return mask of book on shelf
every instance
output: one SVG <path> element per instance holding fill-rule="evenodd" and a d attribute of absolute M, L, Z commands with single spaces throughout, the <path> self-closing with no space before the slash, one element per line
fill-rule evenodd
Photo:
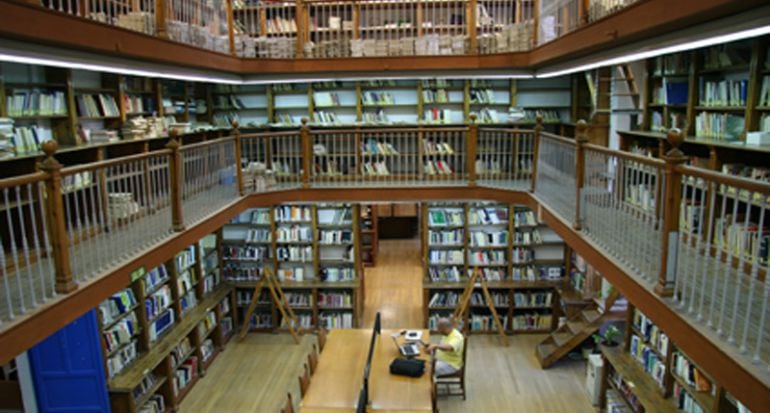
<path fill-rule="evenodd" d="M 120 320 L 107 329 L 103 331 L 102 336 L 103 336 L 107 353 L 111 353 L 132 340 L 137 331 L 137 320 L 136 315 L 132 312 L 131 314 Z"/>
<path fill-rule="evenodd" d="M 472 313 L 469 317 L 470 330 L 479 332 L 488 331 L 493 331 L 497 329 L 494 319 L 491 315 L 474 314 Z M 508 329 L 508 317 L 498 317 L 502 325 L 504 330 Z"/>
<path fill-rule="evenodd" d="M 458 249 L 452 250 L 440 249 L 442 250 L 428 250 L 428 259 L 430 264 L 458 264 L 462 265 L 464 262 L 464 254 L 463 250 Z"/>
<path fill-rule="evenodd" d="M 699 404 L 697 400 L 689 393 L 688 389 L 684 387 L 677 382 L 673 384 L 672 394 L 678 410 L 679 411 L 687 413 L 706 413 L 710 411 L 709 408 L 705 408 Z"/>
<path fill-rule="evenodd" d="M 213 340 L 209 338 L 203 341 L 200 348 L 201 352 L 201 358 L 203 363 L 207 362 L 215 352 L 215 348 Z"/>
<path fill-rule="evenodd" d="M 348 267 L 342 267 L 322 266 L 319 270 L 319 277 L 322 282 L 338 282 L 353 281 L 356 277 L 356 273 L 354 268 Z"/>
<path fill-rule="evenodd" d="M 447 161 L 441 160 L 425 160 L 423 163 L 424 173 L 429 176 L 442 175 L 452 175 L 454 172 L 452 167 Z"/>
<path fill-rule="evenodd" d="M 747 97 L 748 80 L 728 80 L 710 81 L 700 78 L 700 106 L 721 106 L 738 107 L 745 106 Z M 684 99 L 686 104 L 686 95 Z"/>
<path fill-rule="evenodd" d="M 353 303 L 352 294 L 348 293 L 340 292 L 331 292 L 319 291 L 317 297 L 317 303 L 320 308 L 347 308 L 352 307 Z"/>
<path fill-rule="evenodd" d="M 490 296 L 492 300 L 493 305 L 498 308 L 505 308 L 509 306 L 509 297 L 507 293 L 503 293 L 495 291 L 491 291 Z M 471 295 L 471 299 L 470 304 L 474 307 L 487 307 L 487 302 L 484 296 L 479 292 L 473 292 Z"/>
<path fill-rule="evenodd" d="M 319 327 L 328 329 L 339 328 L 353 328 L 353 314 L 350 312 L 335 312 L 323 311 L 319 313 Z"/>
<path fill-rule="evenodd" d="M 390 121 L 388 116 L 383 109 L 380 108 L 373 112 L 367 112 L 363 113 L 362 117 L 364 123 L 371 123 L 376 124 L 389 123 Z"/>
<path fill-rule="evenodd" d="M 339 96 L 336 92 L 329 92 L 326 91 L 322 92 L 314 92 L 313 97 L 314 101 L 314 105 L 318 107 L 324 107 L 339 106 L 341 103 Z"/>
<path fill-rule="evenodd" d="M 453 292 L 434 292 L 431 297 L 428 304 L 428 308 L 443 307 L 455 307 L 458 303 L 459 297 L 460 299 L 460 294 Z"/>
<path fill-rule="evenodd" d="M 500 123 L 502 118 L 500 113 L 496 109 L 488 108 L 481 108 L 479 111 L 471 112 L 476 115 L 477 123 Z"/>
<path fill-rule="evenodd" d="M 738 140 L 744 131 L 745 124 L 745 120 L 743 116 L 739 116 L 726 113 L 714 113 L 705 111 L 700 113 L 696 116 L 695 123 L 695 129 L 697 137 L 707 138 L 717 140 Z"/>
<path fill-rule="evenodd" d="M 428 241 L 429 245 L 441 246 L 442 245 L 449 245 L 453 246 L 462 245 L 464 241 L 464 231 L 461 229 L 441 231 L 437 231 L 429 228 Z"/>
<path fill-rule="evenodd" d="M 138 340 L 132 340 L 129 344 L 122 347 L 114 354 L 108 358 L 106 363 L 107 367 L 108 378 L 111 379 L 118 375 L 138 357 Z"/>
<path fill-rule="evenodd" d="M 333 112 L 329 111 L 313 111 L 313 122 L 321 124 L 340 124 L 341 122 L 340 118 Z"/>
<path fill-rule="evenodd" d="M 700 369 L 693 365 L 689 359 L 685 355 L 678 351 L 674 351 L 672 358 L 672 373 L 691 387 L 696 391 L 711 394 L 716 390 L 711 381 Z"/>
<path fill-rule="evenodd" d="M 514 315 L 512 325 L 514 330 L 550 330 L 552 323 L 552 315 L 546 314 L 531 313 L 531 314 Z"/>
<path fill-rule="evenodd" d="M 176 370 L 174 374 L 173 387 L 174 394 L 178 396 L 182 390 L 185 390 L 188 385 L 197 377 L 198 371 L 197 373 L 198 357 L 196 356 L 191 356 L 183 362 Z"/>
<path fill-rule="evenodd" d="M 361 153 L 364 155 L 399 155 L 399 151 L 395 148 L 393 144 L 389 142 L 373 139 L 367 139 L 367 141 L 361 143 Z"/>
<path fill-rule="evenodd" d="M 461 271 L 458 266 L 434 267 L 430 266 L 428 269 L 429 275 L 432 282 L 460 282 Z"/>
<path fill-rule="evenodd" d="M 553 293 L 549 291 L 544 291 L 540 292 L 532 292 L 526 293 L 514 292 L 514 305 L 517 307 L 539 307 L 548 308 L 552 306 Z"/>
<path fill-rule="evenodd" d="M 223 246 L 223 259 L 227 261 L 231 260 L 244 261 L 265 262 L 269 262 L 272 258 L 272 248 L 265 246 Z"/>
<path fill-rule="evenodd" d="M 320 230 L 318 240 L 320 244 L 334 245 L 341 244 L 349 244 L 353 242 L 353 235 L 352 230 Z"/>
<path fill-rule="evenodd" d="M 489 207 L 475 207 L 470 212 L 468 218 L 468 223 L 471 225 L 492 225 L 507 224 L 508 220 L 508 212 L 507 208 Z"/>
<path fill-rule="evenodd" d="M 43 126 L 21 126 L 13 128 L 13 132 L 9 138 L 7 128 L 3 135 L 6 136 L 5 142 L 10 138 L 10 142 L 14 153 L 19 155 L 36 152 L 40 150 L 42 144 L 53 139 L 53 133 L 51 128 Z M 7 152 L 9 152 L 7 143 L 3 146 Z"/>
<path fill-rule="evenodd" d="M 174 346 L 169 354 L 171 358 L 172 366 L 178 366 L 185 360 L 188 355 L 192 353 L 193 349 L 190 338 L 185 336 L 176 346 Z"/>
<path fill-rule="evenodd" d="M 310 226 L 292 225 L 290 226 L 280 226 L 275 229 L 276 239 L 277 243 L 306 242 L 312 242 L 312 229 Z"/>
<path fill-rule="evenodd" d="M 662 86 L 656 89 L 656 103 L 670 105 L 686 105 L 688 100 L 689 84 L 687 81 L 676 81 L 664 78 L 662 82 Z"/>
<path fill-rule="evenodd" d="M 454 111 L 451 109 L 446 108 L 442 109 L 437 107 L 432 107 L 434 108 L 425 109 L 423 113 L 423 121 L 430 123 L 447 123 L 454 119 L 452 115 Z"/>
<path fill-rule="evenodd" d="M 714 70 L 740 66 L 748 65 L 748 61 L 741 54 L 737 47 L 730 45 L 722 45 L 718 46 L 713 46 L 702 51 L 703 59 L 703 68 L 709 70 Z"/>
<path fill-rule="evenodd" d="M 13 93 L 6 95 L 6 112 L 9 117 L 42 116 L 63 116 L 67 114 L 66 94 L 62 91 L 45 91 L 34 89 L 26 90 L 14 89 Z"/>
<path fill-rule="evenodd" d="M 279 205 L 274 208 L 275 221 L 279 223 L 288 222 L 310 222 L 312 218 L 311 213 L 311 206 L 285 205 Z"/>
<path fill-rule="evenodd" d="M 101 93 L 97 94 L 84 94 L 76 96 L 76 103 L 79 116 L 96 118 L 101 117 L 116 117 L 120 116 L 120 112 L 114 96 L 108 94 Z"/>
<path fill-rule="evenodd" d="M 102 321 L 102 325 L 108 325 L 118 319 L 123 315 L 132 310 L 137 303 L 134 293 L 129 287 L 114 294 L 109 298 L 100 304 L 98 308 Z"/>
<path fill-rule="evenodd" d="M 336 208 L 327 208 L 319 207 L 317 210 L 318 225 L 352 225 L 352 208 L 348 207 Z"/>
<path fill-rule="evenodd" d="M 486 266 L 491 265 L 506 266 L 507 264 L 506 255 L 504 251 L 498 250 L 476 250 L 469 253 L 469 265 L 475 266 L 477 265 Z"/>
<path fill-rule="evenodd" d="M 385 161 L 375 161 L 373 162 L 366 162 L 362 164 L 362 174 L 369 176 L 386 176 L 390 175 L 390 172 Z"/>
<path fill-rule="evenodd" d="M 456 154 L 450 143 L 439 141 L 435 141 L 432 139 L 423 139 L 423 144 L 424 154 L 429 155 L 451 155 Z"/>
<path fill-rule="evenodd" d="M 470 91 L 470 103 L 475 104 L 495 104 L 495 92 L 491 89 L 482 89 L 472 88 Z"/>
<path fill-rule="evenodd" d="M 289 267 L 279 268 L 277 272 L 278 279 L 282 282 L 286 281 L 299 282 L 305 280 L 306 276 L 305 272 L 305 268 L 301 266 L 295 266 L 293 267 Z"/>
<path fill-rule="evenodd" d="M 690 67 L 690 55 L 686 53 L 676 53 L 658 57 L 653 60 L 653 75 L 657 76 L 676 75 L 687 75 Z"/>
<path fill-rule="evenodd" d="M 376 91 L 364 91 L 361 95 L 362 103 L 365 105 L 392 105 L 396 103 L 393 94 L 390 92 Z"/>
<path fill-rule="evenodd" d="M 488 281 L 501 281 L 506 279 L 507 269 L 503 266 L 498 267 L 485 267 L 479 268 L 483 277 Z M 473 274 L 475 268 L 467 268 L 467 276 L 470 278 Z"/>
<path fill-rule="evenodd" d="M 276 257 L 279 262 L 312 262 L 314 255 L 312 246 L 301 247 L 299 246 L 281 246 L 276 248 Z"/>
<path fill-rule="evenodd" d="M 462 208 L 430 208 L 428 212 L 429 226 L 464 226 L 464 214 Z"/>

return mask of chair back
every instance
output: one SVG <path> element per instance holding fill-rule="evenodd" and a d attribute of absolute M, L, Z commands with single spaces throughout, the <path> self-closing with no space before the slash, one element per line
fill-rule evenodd
<path fill-rule="evenodd" d="M 310 373 L 311 375 L 315 373 L 317 367 L 318 361 L 318 352 L 317 348 L 314 344 L 311 352 L 308 356 L 308 362 L 310 369 Z"/>
<path fill-rule="evenodd" d="M 300 393 L 303 398 L 306 393 L 310 383 L 310 378 L 307 364 L 303 364 L 304 369 L 304 373 L 300 376 L 299 375 Z"/>
<path fill-rule="evenodd" d="M 467 363 L 467 356 L 468 340 L 469 336 L 470 335 L 466 334 L 464 335 L 463 344 L 462 361 L 462 365 L 461 369 L 463 373 L 464 374 Z"/>
<path fill-rule="evenodd" d="M 318 343 L 320 352 L 323 352 L 326 342 L 328 332 L 323 328 L 319 328 L 318 333 Z"/>
<path fill-rule="evenodd" d="M 291 395 L 291 393 L 287 393 L 287 400 L 282 410 L 281 409 L 281 413 L 294 413 L 294 407 Z"/>

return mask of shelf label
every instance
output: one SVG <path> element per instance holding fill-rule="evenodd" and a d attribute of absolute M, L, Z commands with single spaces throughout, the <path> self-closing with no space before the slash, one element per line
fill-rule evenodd
<path fill-rule="evenodd" d="M 132 272 L 130 276 L 131 282 L 133 282 L 144 276 L 146 274 L 146 270 L 144 266 L 142 266 Z"/>

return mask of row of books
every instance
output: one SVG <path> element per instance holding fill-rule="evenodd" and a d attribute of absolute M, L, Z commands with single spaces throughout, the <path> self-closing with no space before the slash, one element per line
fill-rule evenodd
<path fill-rule="evenodd" d="M 350 312 L 321 312 L 319 315 L 319 328 L 331 329 L 338 328 L 353 328 L 353 314 Z"/>
<path fill-rule="evenodd" d="M 274 213 L 275 221 L 279 223 L 288 222 L 310 222 L 312 219 L 311 210 L 311 206 L 283 205 L 279 205 L 274 208 Z"/>
<path fill-rule="evenodd" d="M 653 59 L 653 75 L 657 76 L 674 75 L 687 75 L 690 67 L 690 55 L 686 53 L 676 53 L 657 57 Z"/>
<path fill-rule="evenodd" d="M 447 161 L 441 160 L 425 160 L 423 163 L 424 173 L 429 176 L 442 175 L 450 175 L 454 174 L 453 168 Z"/>
<path fill-rule="evenodd" d="M 428 235 L 428 239 L 429 245 L 434 245 L 439 246 L 439 245 L 462 246 L 464 241 L 464 232 L 462 229 L 442 231 L 437 231 L 430 229 Z"/>
<path fill-rule="evenodd" d="M 529 226 L 533 226 L 537 225 L 537 221 L 533 212 L 531 211 L 520 211 L 514 213 L 513 218 L 514 216 L 514 227 Z"/>
<path fill-rule="evenodd" d="M 380 108 L 373 112 L 364 112 L 362 115 L 362 120 L 364 123 L 375 124 L 386 124 L 390 122 L 389 118 L 383 109 Z"/>
<path fill-rule="evenodd" d="M 478 111 L 472 113 L 476 115 L 477 123 L 487 124 L 490 123 L 500 123 L 504 117 L 495 109 L 487 108 L 483 108 Z"/>
<path fill-rule="evenodd" d="M 197 356 L 191 356 L 181 364 L 176 370 L 174 374 L 173 387 L 174 394 L 178 396 L 180 392 L 186 388 L 197 376 L 198 372 L 197 370 L 198 360 Z"/>
<path fill-rule="evenodd" d="M 198 304 L 197 294 L 194 290 L 190 290 L 190 291 L 180 297 L 179 300 L 181 313 L 181 317 L 188 312 Z"/>
<path fill-rule="evenodd" d="M 491 104 L 495 103 L 495 92 L 491 89 L 471 89 L 469 93 L 470 103 L 475 104 Z"/>
<path fill-rule="evenodd" d="M 311 246 L 302 247 L 296 246 L 289 247 L 280 247 L 276 248 L 276 257 L 278 261 L 285 262 L 312 262 L 314 258 L 313 249 Z"/>
<path fill-rule="evenodd" d="M 180 365 L 192 352 L 193 349 L 190 338 L 189 336 L 184 338 L 171 350 L 170 354 L 172 365 L 174 368 Z"/>
<path fill-rule="evenodd" d="M 145 307 L 147 318 L 150 320 L 154 319 L 166 310 L 171 304 L 173 300 L 171 290 L 167 284 L 158 289 L 145 299 Z"/>
<path fill-rule="evenodd" d="M 253 314 L 249 320 L 249 326 L 250 330 L 269 329 L 273 326 L 271 313 L 266 312 L 264 313 L 257 313 Z"/>
<path fill-rule="evenodd" d="M 719 113 L 701 112 L 696 116 L 695 125 L 696 136 L 718 140 L 738 140 L 744 130 L 745 124 L 745 120 L 743 116 L 739 116 L 726 113 Z"/>
<path fill-rule="evenodd" d="M 133 312 L 130 315 L 122 319 L 106 330 L 102 334 L 104 340 L 107 353 L 111 353 L 126 343 L 130 342 L 136 332 L 137 323 L 136 316 Z"/>
<path fill-rule="evenodd" d="M 497 292 L 490 292 L 490 294 L 494 307 L 501 308 L 505 308 L 509 307 L 509 295 L 505 293 Z M 470 304 L 475 307 L 486 307 L 488 304 L 484 296 L 479 292 L 472 292 Z"/>
<path fill-rule="evenodd" d="M 721 45 L 719 46 L 714 46 L 704 50 L 702 53 L 703 57 L 703 69 L 711 70 L 748 65 L 748 61 L 737 48 L 730 45 Z"/>
<path fill-rule="evenodd" d="M 515 292 L 514 295 L 514 305 L 517 307 L 552 307 L 553 292 L 548 291 L 540 292 L 523 293 Z"/>
<path fill-rule="evenodd" d="M 535 260 L 535 251 L 531 249 L 516 247 L 512 249 L 511 256 L 511 262 L 515 264 L 522 264 L 531 262 Z"/>
<path fill-rule="evenodd" d="M 169 308 L 166 312 L 157 317 L 154 321 L 150 323 L 149 330 L 149 337 L 151 342 L 155 342 L 166 332 L 174 325 L 175 319 L 175 314 L 173 309 Z"/>
<path fill-rule="evenodd" d="M 353 303 L 353 299 L 352 294 L 348 293 L 336 292 L 320 292 L 319 290 L 317 300 L 318 306 L 322 308 L 347 308 L 352 307 Z"/>
<path fill-rule="evenodd" d="M 163 395 L 159 393 L 153 395 L 142 405 L 138 408 L 137 413 L 162 413 L 166 411 L 166 403 Z"/>
<path fill-rule="evenodd" d="M 350 207 L 334 208 L 322 208 L 320 207 L 317 209 L 318 225 L 345 225 L 352 224 L 352 210 Z"/>
<path fill-rule="evenodd" d="M 514 232 L 513 243 L 518 244 L 524 245 L 539 244 L 543 242 L 543 240 L 539 230 L 537 228 L 533 228 L 529 230 L 516 231 Z"/>
<path fill-rule="evenodd" d="M 98 308 L 102 321 L 102 325 L 109 325 L 123 315 L 132 310 L 132 309 L 137 303 L 133 290 L 129 288 L 126 288 L 114 294 L 109 298 L 101 303 Z"/>
<path fill-rule="evenodd" d="M 320 230 L 319 233 L 319 244 L 348 244 L 353 242 L 353 234 L 351 230 Z"/>
<path fill-rule="evenodd" d="M 662 387 L 664 386 L 664 378 L 666 370 L 665 358 L 664 360 L 658 354 L 655 349 L 646 343 L 637 334 L 632 334 L 630 344 L 629 352 L 634 359 L 640 364 L 643 370 L 647 373 Z"/>
<path fill-rule="evenodd" d="M 766 223 L 761 227 L 755 222 L 746 223 L 743 216 L 735 217 L 731 214 L 727 214 L 723 217 L 717 218 L 714 223 L 714 234 L 713 239 L 714 245 L 721 248 L 736 257 L 742 257 L 750 262 L 758 259 L 761 264 L 767 265 L 770 260 L 770 229 Z"/>
<path fill-rule="evenodd" d="M 449 267 L 429 267 L 428 270 L 429 276 L 432 282 L 460 282 L 461 270 L 456 266 Z"/>
<path fill-rule="evenodd" d="M 266 209 L 254 209 L 252 213 L 248 222 L 254 225 L 269 225 L 271 222 L 270 213 L 270 209 L 264 208 Z M 236 221 L 237 224 L 241 222 Z"/>
<path fill-rule="evenodd" d="M 469 324 L 471 331 L 476 331 L 480 332 L 487 331 L 492 331 L 497 329 L 497 326 L 492 315 L 471 314 L 469 320 Z M 504 330 L 508 330 L 508 318 L 504 316 L 499 316 L 498 318 L 502 325 Z"/>
<path fill-rule="evenodd" d="M 204 277 L 203 282 L 203 292 L 204 296 L 209 294 L 212 292 L 220 285 L 221 281 L 220 270 L 216 269 L 211 272 L 206 276 Z"/>
<path fill-rule="evenodd" d="M 507 266 L 506 255 L 504 251 L 498 250 L 483 250 L 481 251 L 475 251 L 468 254 L 469 265 L 477 266 L 475 265 L 485 266 L 493 265 L 500 266 Z"/>
<path fill-rule="evenodd" d="M 448 208 L 444 209 L 432 208 L 428 210 L 429 226 L 433 227 L 448 226 L 464 226 L 464 214 L 462 208 Z"/>
<path fill-rule="evenodd" d="M 452 155 L 456 153 L 449 142 L 436 141 L 429 139 L 423 139 L 423 149 L 425 155 Z"/>
<path fill-rule="evenodd" d="M 672 373 L 682 380 L 698 392 L 711 393 L 716 389 L 712 384 L 708 377 L 706 377 L 702 371 L 692 364 L 688 358 L 683 354 L 677 351 L 675 351 L 672 356 Z"/>
<path fill-rule="evenodd" d="M 428 308 L 449 307 L 455 307 L 457 304 L 460 297 L 460 293 L 453 292 L 436 292 L 432 294 L 428 304 Z"/>
<path fill-rule="evenodd" d="M 276 241 L 280 243 L 301 242 L 312 242 L 312 228 L 308 226 L 290 225 L 292 226 L 280 226 L 275 229 Z"/>
<path fill-rule="evenodd" d="M 63 116 L 67 114 L 66 94 L 62 91 L 22 90 L 13 90 L 15 92 L 6 96 L 6 109 L 8 116 L 13 117 L 36 116 Z"/>
<path fill-rule="evenodd" d="M 126 113 L 130 115 L 132 114 L 153 113 L 157 112 L 157 106 L 154 98 L 138 95 L 125 94 L 124 97 L 124 105 Z"/>
<path fill-rule="evenodd" d="M 361 94 L 362 105 L 391 105 L 396 103 L 393 94 L 390 92 L 384 92 L 380 91 L 376 92 L 372 91 L 366 91 Z"/>
<path fill-rule="evenodd" d="M 422 92 L 423 98 L 423 103 L 429 103 L 427 104 L 438 103 L 455 103 L 462 104 L 462 101 L 458 102 L 450 102 L 450 96 L 448 91 L 444 89 L 440 89 L 430 90 L 432 89 L 425 90 L 425 88 Z"/>
<path fill-rule="evenodd" d="M 324 107 L 341 106 L 341 101 L 339 95 L 335 92 L 315 92 L 313 95 L 314 105 L 317 107 Z"/>
<path fill-rule="evenodd" d="M 253 290 L 248 290 L 236 289 L 236 304 L 241 307 L 250 305 L 250 303 L 253 297 Z M 257 299 L 257 304 L 262 305 L 267 305 L 271 304 L 271 297 L 269 292 L 267 289 L 263 289 L 258 300 Z"/>
<path fill-rule="evenodd" d="M 710 411 L 710 407 L 706 408 L 702 407 L 698 402 L 688 391 L 688 390 L 677 382 L 674 382 L 672 395 L 675 399 L 676 405 L 679 411 L 687 413 L 706 413 Z"/>
<path fill-rule="evenodd" d="M 507 231 L 472 231 L 469 238 L 471 247 L 486 247 L 507 246 L 509 235 Z"/>
<path fill-rule="evenodd" d="M 608 380 L 614 384 L 619 393 L 618 394 L 631 408 L 631 412 L 643 412 L 644 409 L 633 391 L 636 386 L 633 382 L 630 384 L 618 373 L 613 368 L 608 375 Z M 615 409 L 615 411 L 623 412 L 628 411 L 621 409 Z"/>
<path fill-rule="evenodd" d="M 53 133 L 50 128 L 43 126 L 37 126 L 19 127 L 13 128 L 9 131 L 8 127 L 4 127 L 0 124 L 0 150 L 7 157 L 37 152 L 41 150 L 41 145 L 46 142 L 53 139 Z"/>
<path fill-rule="evenodd" d="M 195 272 L 188 269 L 178 276 L 177 279 L 178 292 L 180 296 L 184 294 L 191 289 L 197 282 L 197 276 Z"/>
<path fill-rule="evenodd" d="M 299 328 L 304 330 L 308 330 L 314 328 L 312 317 L 312 314 L 302 313 L 298 313 L 300 314 L 295 314 L 297 321 L 295 328 Z M 288 328 L 287 318 L 282 318 L 280 328 Z"/>
<path fill-rule="evenodd" d="M 313 111 L 313 122 L 321 124 L 340 124 L 341 122 L 340 118 L 333 112 L 327 111 Z"/>
<path fill-rule="evenodd" d="M 399 151 L 395 149 L 392 143 L 384 141 L 379 141 L 371 138 L 364 142 L 361 143 L 361 153 L 364 155 L 399 155 Z"/>
<path fill-rule="evenodd" d="M 76 96 L 76 102 L 79 116 L 84 117 L 90 117 L 94 118 L 101 117 L 116 117 L 120 116 L 120 111 L 113 95 L 101 93 L 99 94 L 85 94 Z"/>
<path fill-rule="evenodd" d="M 512 326 L 514 330 L 550 330 L 552 323 L 552 314 L 543 314 L 531 313 L 533 314 L 515 315 L 512 319 Z"/>
<path fill-rule="evenodd" d="M 688 101 L 689 83 L 686 81 L 674 81 L 664 77 L 660 85 L 655 85 L 653 92 L 653 102 L 657 104 L 674 105 L 686 105 Z M 702 94 L 701 99 L 703 100 L 706 95 Z M 705 83 L 708 88 L 708 84 L 713 82 Z"/>
<path fill-rule="evenodd" d="M 356 277 L 356 273 L 354 268 L 348 267 L 323 267 L 319 269 L 319 277 L 322 282 L 338 282 L 353 281 Z"/>
<path fill-rule="evenodd" d="M 312 295 L 308 293 L 285 292 L 286 299 L 290 306 L 295 307 L 311 307 L 313 304 L 312 299 Z"/>
<path fill-rule="evenodd" d="M 277 276 L 280 282 L 285 282 L 283 281 L 300 282 L 306 280 L 305 268 L 301 266 L 295 266 L 293 267 L 282 267 L 277 270 Z M 308 275 L 307 279 L 312 279 L 312 274 L 306 274 Z"/>
<path fill-rule="evenodd" d="M 707 81 L 701 78 L 700 85 L 700 105 L 705 106 L 725 106 L 736 107 L 745 106 L 747 97 L 748 80 L 731 80 Z M 687 103 L 685 98 L 683 103 Z"/>
<path fill-rule="evenodd" d="M 138 348 L 138 344 L 137 340 L 133 340 L 130 344 L 124 346 L 113 355 L 107 359 L 106 365 L 108 378 L 111 379 L 119 374 L 135 360 L 139 356 Z"/>
<path fill-rule="evenodd" d="M 272 241 L 272 231 L 269 229 L 249 229 L 246 234 L 245 241 L 248 243 L 268 243 Z"/>
<path fill-rule="evenodd" d="M 263 246 L 223 246 L 223 260 L 254 261 L 268 261 L 272 259 L 272 248 Z"/>
<path fill-rule="evenodd" d="M 471 210 L 468 216 L 468 223 L 471 225 L 493 225 L 506 224 L 508 220 L 508 212 L 507 208 L 501 207 L 483 207 L 475 208 Z"/>
<path fill-rule="evenodd" d="M 169 278 L 169 276 L 165 265 L 160 265 L 147 272 L 141 281 L 143 285 L 143 290 L 145 293 L 145 295 L 154 290 L 159 286 L 167 282 Z"/>
<path fill-rule="evenodd" d="M 178 253 L 175 257 L 176 268 L 178 272 L 184 271 L 184 270 L 189 268 L 197 262 L 195 246 L 191 245 Z"/>
<path fill-rule="evenodd" d="M 213 310 L 209 310 L 206 315 L 199 323 L 197 327 L 199 340 L 203 340 L 217 325 L 216 318 L 216 314 Z"/>
<path fill-rule="evenodd" d="M 424 109 L 422 120 L 427 123 L 451 123 L 452 119 L 456 119 L 458 117 L 453 114 L 455 113 L 458 114 L 461 119 L 462 115 L 462 111 L 445 108 L 441 109 L 437 107 L 432 107 L 434 108 Z"/>
<path fill-rule="evenodd" d="M 461 250 L 447 250 L 444 249 L 440 250 L 428 250 L 428 260 L 430 264 L 464 264 L 464 252 Z"/>
<path fill-rule="evenodd" d="M 606 397 L 605 410 L 608 413 L 635 413 L 626 404 L 622 397 L 615 389 L 609 388 L 606 393 Z"/>
<path fill-rule="evenodd" d="M 212 357 L 215 352 L 215 348 L 213 340 L 210 338 L 203 341 L 200 346 L 201 356 L 202 362 L 205 363 Z"/>
<path fill-rule="evenodd" d="M 437 329 L 438 322 L 440 318 L 448 318 L 452 316 L 452 314 L 445 312 L 434 312 L 429 315 L 428 320 L 428 329 L 431 331 L 436 331 Z M 457 323 L 456 328 L 461 331 L 464 329 L 464 319 L 461 318 Z"/>
<path fill-rule="evenodd" d="M 293 18 L 290 19 L 281 17 L 274 17 L 265 21 L 268 34 L 297 34 L 297 27 L 296 20 Z"/>
<path fill-rule="evenodd" d="M 770 76 L 766 75 L 767 76 L 763 76 L 761 90 L 757 104 L 757 106 L 770 107 Z"/>
<path fill-rule="evenodd" d="M 366 162 L 361 165 L 362 170 L 362 174 L 366 176 L 386 176 L 390 175 L 390 172 L 385 161 L 377 161 L 373 162 Z"/>

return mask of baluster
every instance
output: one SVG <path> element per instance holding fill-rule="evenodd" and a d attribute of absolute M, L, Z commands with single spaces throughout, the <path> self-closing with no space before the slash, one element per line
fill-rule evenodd
<path fill-rule="evenodd" d="M 534 128 L 534 152 L 533 156 L 537 161 L 539 154 L 539 147 L 541 138 L 541 134 L 543 129 L 543 118 L 539 113 L 536 119 L 536 124 Z M 536 188 L 537 180 L 537 166 L 538 162 L 533 162 L 532 169 L 532 176 L 531 183 L 530 192 L 535 192 Z"/>
<path fill-rule="evenodd" d="M 767 195 L 762 193 L 762 202 L 758 224 L 758 234 L 752 253 L 753 260 L 750 276 L 750 284 L 748 290 L 747 308 L 745 314 L 743 329 L 743 334 L 740 347 L 740 352 L 747 353 L 747 345 L 750 322 L 753 316 L 752 309 L 755 289 L 759 274 L 758 269 L 760 262 L 760 243 L 763 238 L 765 215 L 767 204 Z M 763 338 L 763 332 L 760 328 L 758 336 Z"/>
<path fill-rule="evenodd" d="M 302 157 L 302 187 L 307 189 L 310 185 L 309 179 L 310 177 L 310 167 L 312 159 L 312 144 L 310 130 L 308 126 L 308 117 L 302 117 L 301 119 L 300 138 L 301 140 L 299 149 Z"/>
<path fill-rule="evenodd" d="M 40 207 L 42 212 L 42 205 L 39 203 L 42 202 L 42 198 L 35 198 L 35 194 L 32 188 L 40 184 L 36 182 L 28 184 L 26 186 L 27 197 L 29 201 L 28 206 L 28 211 L 31 219 L 32 237 L 32 249 L 37 252 L 38 256 L 37 268 L 38 270 L 38 277 L 40 278 L 42 302 L 46 302 L 48 298 L 46 284 L 46 274 L 43 268 L 43 261 L 50 261 L 47 257 L 47 249 L 40 242 L 39 232 L 41 229 L 45 232 L 45 227 L 39 227 L 37 224 L 37 215 L 36 206 Z"/>

